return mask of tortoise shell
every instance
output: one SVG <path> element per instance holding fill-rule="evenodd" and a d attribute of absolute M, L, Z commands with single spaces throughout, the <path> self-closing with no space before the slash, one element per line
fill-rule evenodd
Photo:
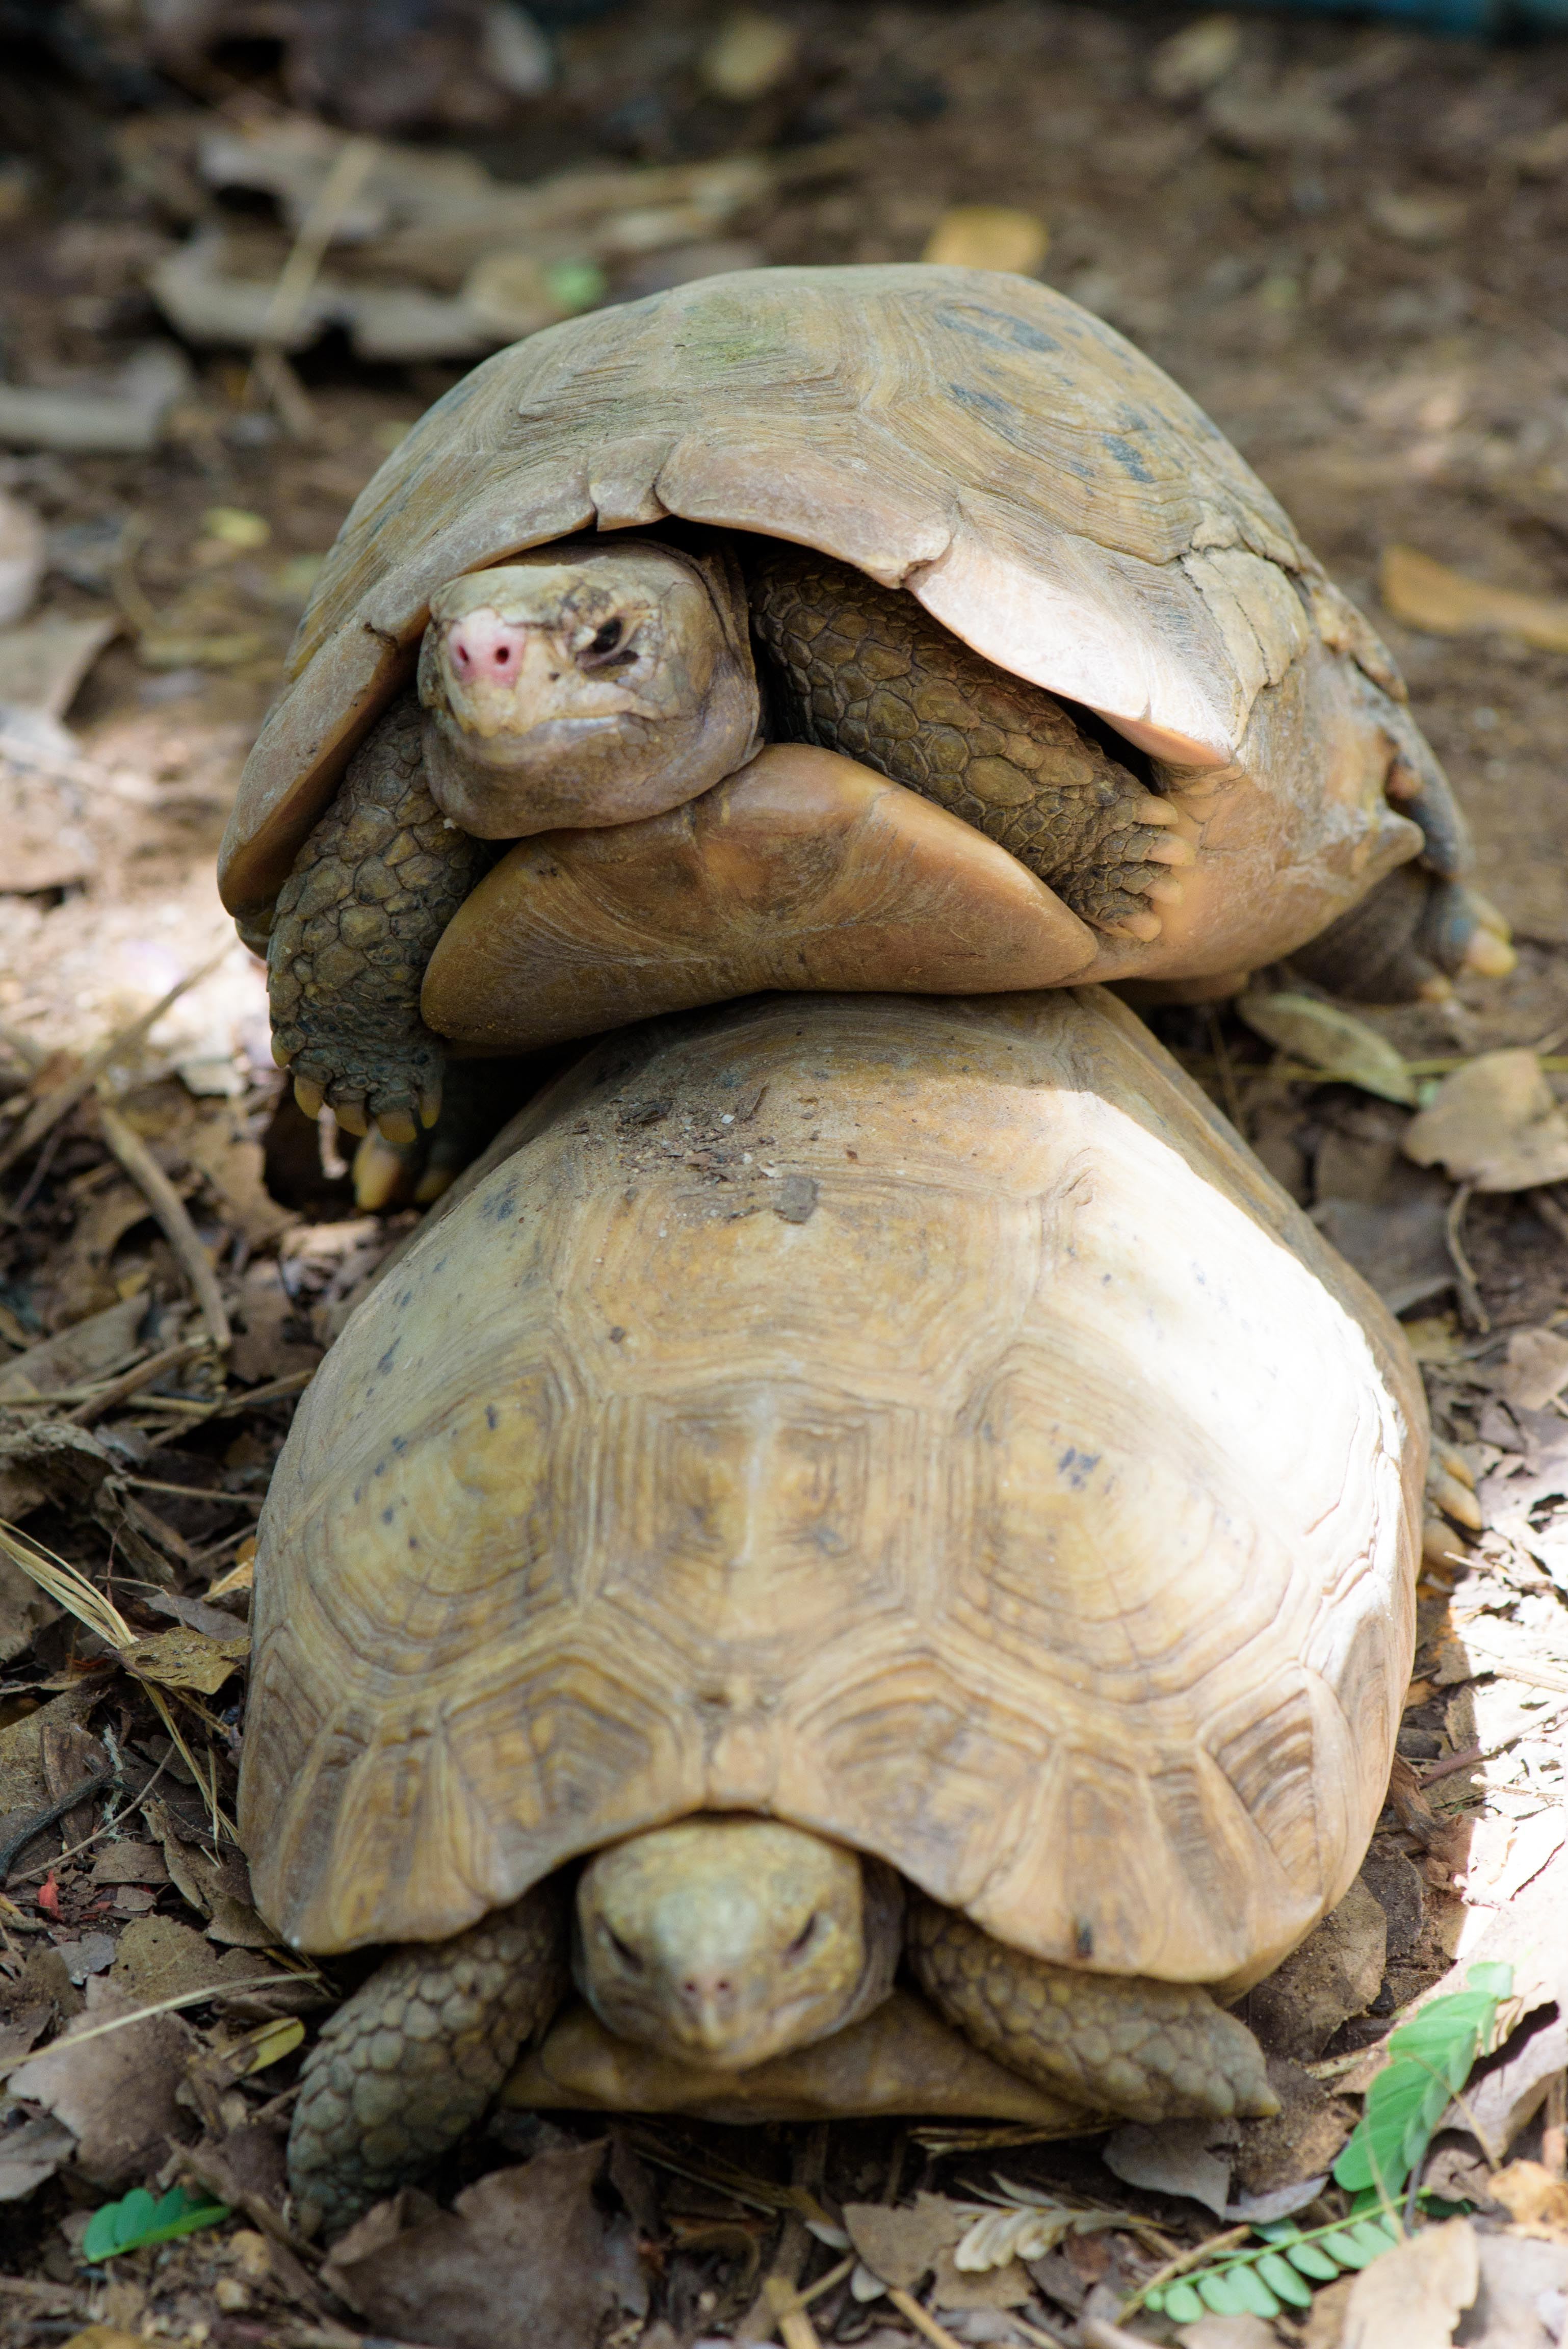
<path fill-rule="evenodd" d="M 1219 429 L 1161 371 L 1108 326 L 1049 287 L 1016 276 L 933 265 L 766 269 L 716 277 L 561 324 L 490 358 L 428 411 L 364 491 L 327 559 L 290 657 L 291 685 L 268 719 L 248 764 L 221 855 L 221 886 L 232 912 L 253 918 L 274 896 L 358 740 L 410 675 L 432 595 L 444 582 L 584 530 L 651 529 L 670 517 L 805 543 L 912 593 L 937 620 L 995 663 L 1102 716 L 1153 761 L 1156 783 L 1202 825 L 1202 853 L 1183 905 L 1153 945 L 1108 938 L 1088 978 L 1161 977 L 1254 965 L 1311 936 L 1421 844 L 1418 831 L 1384 799 L 1391 770 L 1411 795 L 1437 772 L 1387 655 Z"/>
<path fill-rule="evenodd" d="M 301 1405 L 262 1516 L 240 1823 L 263 1912 L 306 1951 L 448 1936 L 593 1847 L 703 1808 L 767 1812 L 878 1856 L 1008 1943 L 1059 1962 L 1238 1987 L 1266 1971 L 1346 1890 L 1381 1806 L 1409 1663 L 1427 1427 L 1418 1377 L 1396 1325 L 1124 1006 L 1098 989 L 968 1000 L 835 996 L 761 999 L 609 1039 L 520 1117 L 353 1316 Z"/>

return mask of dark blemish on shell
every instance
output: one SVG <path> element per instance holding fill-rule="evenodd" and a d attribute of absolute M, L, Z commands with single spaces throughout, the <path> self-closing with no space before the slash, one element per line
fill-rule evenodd
<path fill-rule="evenodd" d="M 624 1328 L 619 1325 L 614 1325 L 608 1332 L 609 1343 L 619 1344 L 624 1340 L 626 1333 Z"/>
<path fill-rule="evenodd" d="M 1088 1920 L 1080 1919 L 1075 1922 L 1074 1938 L 1074 1953 L 1078 1959 L 1086 1961 L 1092 1957 L 1094 1951 L 1094 1931 L 1092 1924 Z"/>
<path fill-rule="evenodd" d="M 1058 1471 L 1075 1490 L 1082 1489 L 1101 1456 L 1082 1454 L 1073 1446 L 1069 1445 L 1057 1463 Z"/>
<path fill-rule="evenodd" d="M 390 1371 L 400 1340 L 395 1339 L 392 1344 L 381 1356 L 377 1366 L 378 1373 L 386 1374 Z"/>
<path fill-rule="evenodd" d="M 387 1506 L 381 1513 L 381 1522 L 388 1525 L 393 1522 L 395 1515 L 395 1509 L 394 1506 Z"/>
<path fill-rule="evenodd" d="M 408 1439 L 402 1436 L 397 1436 L 392 1439 L 391 1448 L 394 1453 L 399 1454 L 406 1453 L 408 1448 Z"/>
<path fill-rule="evenodd" d="M 1102 436 L 1102 445 L 1133 480 L 1141 484 L 1153 484 L 1155 475 L 1148 469 L 1140 454 L 1124 437 L 1115 434 L 1106 434 Z"/>
<path fill-rule="evenodd" d="M 1039 353 L 1059 352 L 1061 344 L 1039 328 L 1000 311 L 976 306 L 944 305 L 936 311 L 937 321 L 955 332 L 999 349 L 1023 349 Z M 989 326 L 981 324 L 982 319 L 993 322 Z"/>
<path fill-rule="evenodd" d="M 492 1433 L 499 1428 L 499 1414 L 494 1404 L 487 1404 L 485 1413 L 488 1427 Z"/>

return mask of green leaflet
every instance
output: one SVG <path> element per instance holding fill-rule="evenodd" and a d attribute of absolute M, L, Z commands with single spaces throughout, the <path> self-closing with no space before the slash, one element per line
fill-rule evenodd
<path fill-rule="evenodd" d="M 1206 2312 L 1220 2314 L 1252 2313 L 1268 2319 L 1310 2304 L 1311 2291 L 1304 2278 L 1329 2282 L 1346 2269 L 1362 2269 L 1400 2240 L 1393 2225 L 1378 2218 L 1336 2222 L 1305 2235 L 1293 2221 L 1274 2222 L 1254 2230 L 1262 2240 L 1147 2293 L 1145 2305 L 1178 2323 L 1194 2323 Z"/>
<path fill-rule="evenodd" d="M 83 2237 L 82 2254 L 92 2264 L 148 2244 L 160 2243 L 219 2222 L 229 2215 L 229 2207 L 177 2186 L 157 2201 L 146 2189 L 134 2189 L 119 2201 L 100 2207 L 92 2217 Z"/>
<path fill-rule="evenodd" d="M 1207 2313 L 1274 2317 L 1310 2305 L 1310 2286 L 1366 2267 L 1401 2240 L 1394 2203 L 1423 2156 L 1436 2125 L 1494 2034 L 1498 2005 L 1512 1993 L 1511 1968 L 1487 1962 L 1469 1969 L 1466 1990 L 1432 2002 L 1389 2034 L 1389 2063 L 1370 2085 L 1362 2118 L 1334 2167 L 1334 2179 L 1355 2197 L 1350 2216 L 1305 2233 L 1291 2220 L 1255 2226 L 1258 2243 L 1224 2255 L 1142 2295 L 1143 2305 L 1178 2323 L 1194 2323 Z"/>
<path fill-rule="evenodd" d="M 1396 2198 L 1421 2159 L 1433 2131 L 1456 2090 L 1461 2089 L 1479 2054 L 1490 2041 L 1499 2003 L 1511 1991 L 1511 1969 L 1504 1964 L 1479 1964 L 1469 1969 L 1466 1991 L 1435 2000 L 1391 2033 L 1387 2042 L 1390 2062 L 1370 2085 L 1362 2118 L 1332 2169 L 1336 2181 L 1352 2193 L 1370 2189 L 1385 2199 Z"/>

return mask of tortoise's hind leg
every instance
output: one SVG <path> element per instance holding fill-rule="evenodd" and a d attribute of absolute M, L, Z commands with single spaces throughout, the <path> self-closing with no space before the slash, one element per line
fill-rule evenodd
<path fill-rule="evenodd" d="M 915 1977 L 930 2001 L 977 2047 L 1025 2077 L 1085 2104 L 1109 2108 L 1137 2120 L 1273 2114 L 1279 2106 L 1268 2085 L 1262 2052 L 1249 2030 L 1196 1986 L 1088 1972 L 1037 1960 L 996 1941 L 960 1913 L 917 1895 L 907 1925 L 907 1951 Z"/>
<path fill-rule="evenodd" d="M 1310 982 L 1354 1001 L 1385 1003 L 1442 999 L 1450 993 L 1450 979 L 1467 971 L 1492 978 L 1508 975 L 1516 962 L 1505 920 L 1488 901 L 1461 880 L 1434 873 L 1423 860 L 1397 867 L 1352 909 L 1288 959 L 1293 971 Z"/>
<path fill-rule="evenodd" d="M 448 1942 L 407 1946 L 387 1961 L 333 2016 L 304 2067 L 288 2146 L 288 2182 L 304 2218 L 322 2223 L 329 2238 L 339 2234 L 375 2202 L 420 2176 L 482 2116 L 511 2068 L 521 2046 L 547 2026 L 567 1986 L 563 1907 L 558 1887 L 550 1881 Z"/>

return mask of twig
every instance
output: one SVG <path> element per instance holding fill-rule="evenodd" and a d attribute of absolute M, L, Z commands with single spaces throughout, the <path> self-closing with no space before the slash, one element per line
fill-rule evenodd
<path fill-rule="evenodd" d="M 1445 1226 L 1447 1246 L 1455 1271 L 1462 1317 L 1470 1327 L 1482 1333 L 1490 1331 L 1491 1324 L 1481 1301 L 1475 1274 L 1463 1246 L 1463 1221 L 1475 1186 L 1468 1183 L 1459 1185 L 1449 1206 Z"/>
<path fill-rule="evenodd" d="M 8 1885 L 11 1865 L 29 1843 L 97 1791 L 113 1774 L 112 1765 L 106 1764 L 102 1768 L 89 1774 L 67 1794 L 24 1823 L 0 1847 L 0 1885 Z"/>
<path fill-rule="evenodd" d="M 1119 2314 L 1125 2318 L 1141 2307 L 1151 2291 L 1160 2289 L 1191 2268 L 1247 2240 L 1253 2231 L 1251 2224 L 1243 2224 L 1210 2238 L 1169 2261 L 1123 2302 Z"/>
<path fill-rule="evenodd" d="M 218 1998 L 231 1996 L 242 1992 L 278 1986 L 285 1979 L 275 1969 L 266 1976 L 227 1981 L 172 1995 L 129 2013 L 114 2017 L 84 2031 L 68 2033 L 65 2039 L 12 2059 L 5 2068 L 7 2077 L 26 2064 L 57 2051 L 62 2044 L 79 2045 L 146 2019 Z"/>
<path fill-rule="evenodd" d="M 284 348 L 299 322 L 333 236 L 375 164 L 379 150 L 374 140 L 356 138 L 346 140 L 307 212 L 274 285 L 258 337 L 246 397 L 264 392 L 292 438 L 308 438 L 315 420 L 309 398 L 284 355 Z"/>
<path fill-rule="evenodd" d="M 189 1359 L 208 1350 L 211 1340 L 205 1336 L 199 1339 L 187 1340 L 152 1355 L 109 1381 L 64 1416 L 67 1423 L 87 1426 L 128 1398 Z"/>
<path fill-rule="evenodd" d="M 181 996 L 219 967 L 231 950 L 228 942 L 210 960 L 181 979 L 144 1013 L 117 1032 L 87 1059 L 70 1079 L 39 1097 L 21 1125 L 0 1150 L 0 1174 L 45 1138 L 55 1125 L 89 1092 L 112 1063 L 143 1038 Z"/>
<path fill-rule="evenodd" d="M 775 2320 L 784 2349 L 820 2349 L 820 2337 L 799 2293 L 780 2276 L 769 2274 L 763 2282 L 763 2296 Z"/>
<path fill-rule="evenodd" d="M 925 2310 L 911 2292 L 901 2287 L 887 2285 L 885 2289 L 886 2296 L 896 2309 L 937 2349 L 964 2349 L 955 2336 Z"/>
<path fill-rule="evenodd" d="M 187 1211 L 173 1185 L 140 1136 L 108 1102 L 99 1100 L 99 1118 L 106 1141 L 120 1165 L 142 1192 L 190 1281 L 212 1342 L 220 1351 L 226 1351 L 232 1341 L 232 1330 L 215 1273 Z"/>
<path fill-rule="evenodd" d="M 1458 1772 L 1470 1768 L 1486 1758 L 1481 1746 L 1478 1744 L 1463 1751 L 1451 1755 L 1430 1769 L 1420 1774 L 1418 1783 L 1423 1789 Z"/>
<path fill-rule="evenodd" d="M 1542 1186 L 1537 1186 L 1529 1190 L 1525 1195 L 1537 1216 L 1560 1240 L 1568 1245 L 1568 1209 L 1553 1192 Z"/>
<path fill-rule="evenodd" d="M 200 1404 L 179 1398 L 156 1399 L 160 1404 L 167 1402 L 171 1407 L 177 1403 L 184 1417 L 182 1426 L 153 1439 L 153 1448 L 208 1419 L 237 1416 L 251 1408 L 284 1400 L 303 1392 L 316 1375 L 314 1368 L 294 1372 L 253 1389 L 232 1389 L 210 1403 Z"/>
<path fill-rule="evenodd" d="M 169 1753 L 157 1765 L 152 1775 L 139 1792 L 99 1828 L 78 1844 L 62 1851 L 56 1859 L 16 1876 L 15 1879 L 18 1886 L 25 1885 L 47 1873 L 51 1868 L 63 1866 L 98 1842 L 122 1822 L 129 1813 L 139 1807 L 147 1799 L 168 1766 L 176 1750 L 171 1741 Z M 13 1879 L 8 1876 L 4 1879 L 8 1886 Z"/>

